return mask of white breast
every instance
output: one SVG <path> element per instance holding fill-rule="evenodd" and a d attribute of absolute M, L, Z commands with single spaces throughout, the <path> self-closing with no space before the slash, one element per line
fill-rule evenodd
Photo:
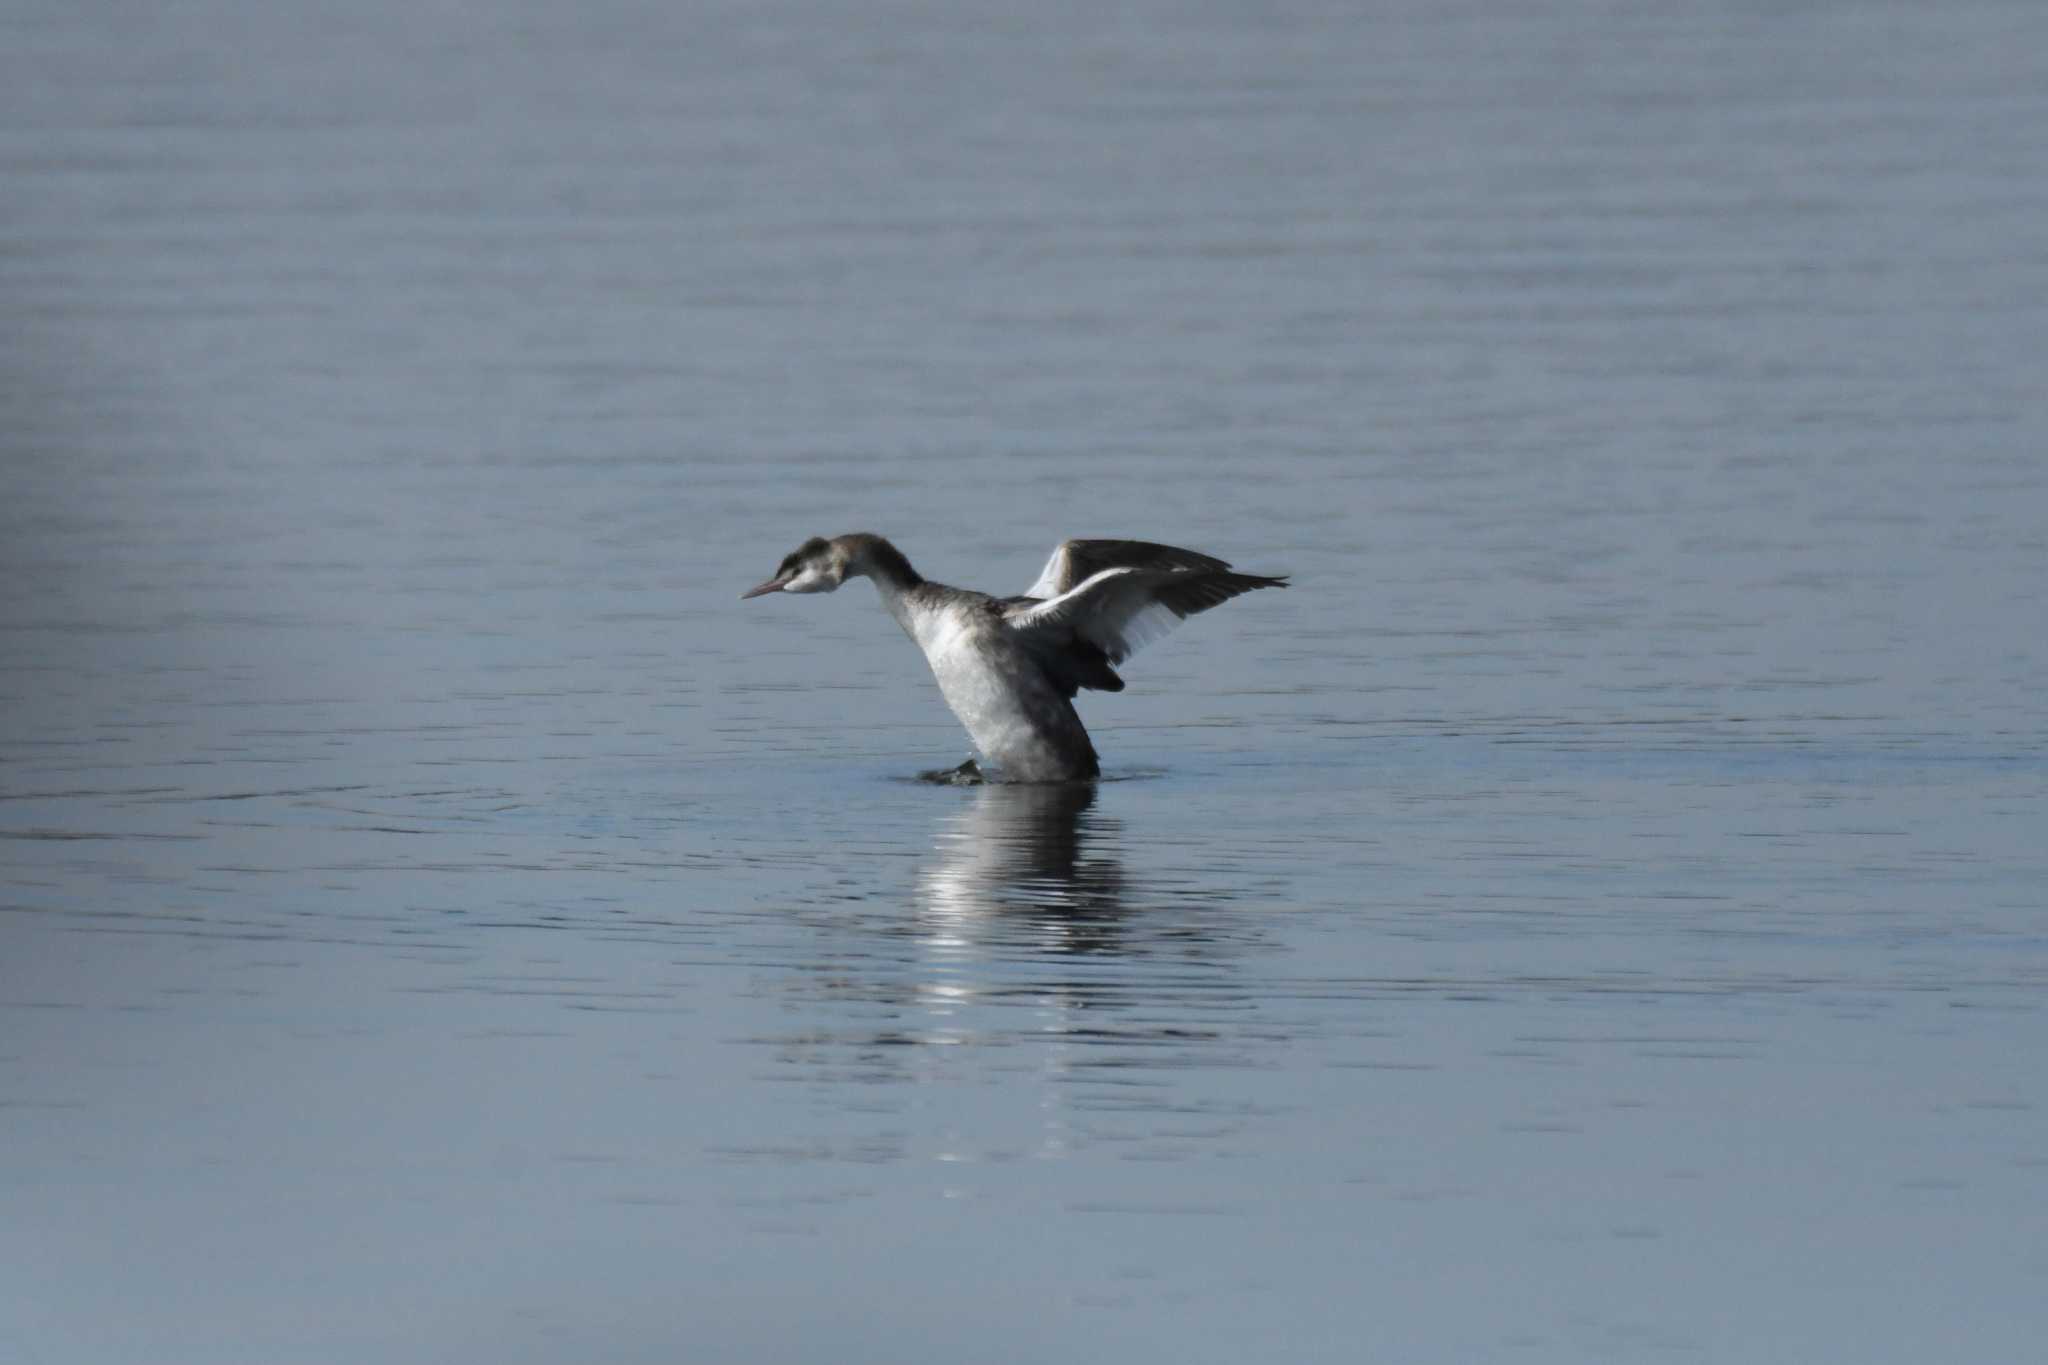
<path fill-rule="evenodd" d="M 1035 667 L 1001 636 L 1000 627 L 973 613 L 941 611 L 912 617 L 905 625 L 924 652 L 944 697 L 984 757 L 1018 780 L 1045 780 L 1068 775 L 1068 768 L 1048 731 L 1067 712 L 1064 704 Z"/>

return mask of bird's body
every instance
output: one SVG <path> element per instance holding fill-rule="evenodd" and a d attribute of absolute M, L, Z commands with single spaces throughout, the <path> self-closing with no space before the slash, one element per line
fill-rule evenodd
<path fill-rule="evenodd" d="M 985 594 L 926 583 L 891 601 L 892 612 L 925 654 L 941 692 L 980 752 L 1014 781 L 1053 781 L 1096 776 L 1099 760 L 1072 701 L 1074 692 L 1010 625 L 1001 602 Z"/>
<path fill-rule="evenodd" d="M 1252 589 L 1287 586 L 1284 577 L 1239 574 L 1214 557 L 1147 542 L 1075 539 L 1062 543 L 1027 594 L 1006 598 L 926 581 L 888 540 L 865 532 L 829 539 L 813 538 L 784 560 L 775 577 L 744 594 L 832 592 L 849 576 L 872 578 L 890 614 L 925 654 L 942 694 L 980 751 L 1011 782 L 1071 781 L 1098 776 L 1100 762 L 1072 701 L 1080 688 L 1119 692 L 1125 686 L 1112 667 L 1183 619 Z"/>

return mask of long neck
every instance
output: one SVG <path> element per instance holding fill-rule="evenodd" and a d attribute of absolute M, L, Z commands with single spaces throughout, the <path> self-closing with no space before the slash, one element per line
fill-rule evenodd
<path fill-rule="evenodd" d="M 921 584 L 924 580 L 900 551 L 886 539 L 873 534 L 863 534 L 855 538 L 859 541 L 854 559 L 860 570 L 876 581 L 877 585 L 892 584 L 899 593 Z"/>
<path fill-rule="evenodd" d="M 869 577 L 875 584 L 889 613 L 907 633 L 917 638 L 909 608 L 909 593 L 925 581 L 900 551 L 884 538 L 870 533 L 851 538 L 857 541 L 852 558 L 851 570 Z"/>

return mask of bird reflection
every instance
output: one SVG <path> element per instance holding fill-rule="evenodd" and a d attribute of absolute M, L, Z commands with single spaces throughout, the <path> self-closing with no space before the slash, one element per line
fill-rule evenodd
<path fill-rule="evenodd" d="M 1183 890 L 1171 900 L 1124 867 L 1121 822 L 1098 811 L 1096 784 L 996 785 L 948 796 L 932 830 L 933 848 L 913 882 L 909 915 L 898 904 L 835 912 L 821 927 L 836 949 L 795 980 L 815 1002 L 800 1033 L 776 1039 L 787 1061 L 836 1088 L 863 1117 L 892 1102 L 873 1088 L 917 1084 L 947 1095 L 941 1121 L 878 1158 L 863 1148 L 857 1159 L 927 1159 L 944 1162 L 1060 1158 L 1097 1137 L 1103 1113 L 1145 1113 L 1221 1041 L 1217 1011 L 1244 1009 L 1245 991 L 1230 968 L 1243 941 L 1215 937 Z"/>
<path fill-rule="evenodd" d="M 968 809 L 950 818 L 936 834 L 937 861 L 920 878 L 919 912 L 927 931 L 986 946 L 1029 946 L 1040 952 L 1117 952 L 1123 911 L 1123 871 L 1113 849 L 1116 822 L 1090 813 L 1098 792 L 1094 783 L 994 784 L 978 788 Z"/>
<path fill-rule="evenodd" d="M 1030 1036 L 1040 1040 L 1028 1123 L 1015 1127 L 1016 1116 L 984 1136 L 949 1135 L 942 1160 L 972 1160 L 1004 1148 L 1042 1158 L 1063 1156 L 1074 1143 L 1068 1091 L 1084 1014 L 1096 1028 L 1094 971 L 1048 969 L 1052 962 L 1089 954 L 1123 956 L 1123 870 L 1114 850 L 1117 823 L 1091 812 L 1098 792 L 1095 783 L 990 785 L 978 788 L 966 809 L 947 818 L 935 833 L 935 859 L 919 878 L 916 920 L 922 966 L 917 991 L 923 1017 L 917 1072 L 943 1067 L 951 1045 L 975 1045 L 1002 1037 Z"/>

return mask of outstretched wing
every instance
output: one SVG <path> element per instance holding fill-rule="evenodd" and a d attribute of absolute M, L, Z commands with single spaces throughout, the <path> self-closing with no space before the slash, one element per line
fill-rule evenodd
<path fill-rule="evenodd" d="M 1021 601 L 1005 609 L 1005 621 L 1031 645 L 1053 644 L 1068 633 L 1101 651 L 1111 664 L 1120 664 L 1145 644 L 1169 632 L 1183 620 L 1254 589 L 1287 586 L 1286 578 L 1237 573 L 1224 568 L 1139 568 L 1126 566 L 1104 569 L 1072 588 L 1045 601 Z M 1199 557 L 1214 565 L 1222 563 L 1205 556 Z"/>
<path fill-rule="evenodd" d="M 1215 557 L 1180 548 L 1145 541 L 1104 539 L 1094 540 L 1071 539 L 1056 548 L 1037 581 L 1023 595 L 1030 598 L 1051 599 L 1069 591 L 1099 573 L 1112 568 L 1145 568 L 1224 571 L 1230 568 L 1228 563 Z"/>

